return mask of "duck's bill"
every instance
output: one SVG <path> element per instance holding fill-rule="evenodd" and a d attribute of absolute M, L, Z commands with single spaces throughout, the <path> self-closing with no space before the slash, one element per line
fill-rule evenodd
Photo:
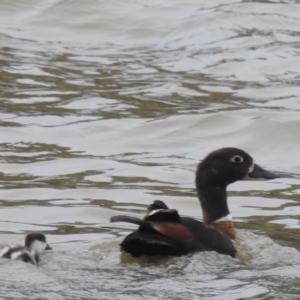
<path fill-rule="evenodd" d="M 254 164 L 253 170 L 249 173 L 248 174 L 249 177 L 256 178 L 260 178 L 271 179 L 280 178 L 280 176 L 274 172 L 268 171 L 259 166 L 260 165 Z"/>
<path fill-rule="evenodd" d="M 47 244 L 46 248 L 44 249 L 47 250 L 54 250 Z"/>

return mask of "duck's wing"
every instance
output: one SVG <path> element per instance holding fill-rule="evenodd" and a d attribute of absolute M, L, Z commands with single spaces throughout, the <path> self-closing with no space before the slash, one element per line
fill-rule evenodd
<path fill-rule="evenodd" d="M 180 255 L 188 253 L 188 245 L 190 242 L 192 235 L 188 228 L 180 222 L 180 218 L 176 210 L 159 210 L 147 217 L 145 221 L 138 218 L 126 216 L 116 216 L 111 218 L 111 222 L 125 222 L 135 224 L 139 226 L 138 230 L 127 236 L 121 244 L 121 250 L 129 253 L 134 257 L 163 255 L 161 256 L 173 255 Z"/>
<path fill-rule="evenodd" d="M 135 217 L 127 216 L 119 215 L 121 216 L 115 216 L 110 219 L 111 222 L 122 222 L 131 223 L 139 226 L 138 230 L 143 232 L 147 231 L 152 232 L 158 232 L 163 235 L 171 239 L 178 241 L 187 240 L 192 238 L 192 234 L 188 227 L 181 222 L 181 219 L 177 211 L 178 210 L 166 209 L 153 210 L 144 220 Z"/>
<path fill-rule="evenodd" d="M 116 216 L 111 218 L 111 222 L 125 222 L 133 224 L 140 226 L 136 231 L 130 234 L 125 238 L 121 244 L 121 250 L 131 254 L 133 257 L 148 256 L 162 255 L 164 256 L 169 255 L 173 252 L 175 247 L 173 241 L 169 238 L 165 236 L 155 229 L 150 222 L 139 219 L 134 217 L 124 216 Z"/>

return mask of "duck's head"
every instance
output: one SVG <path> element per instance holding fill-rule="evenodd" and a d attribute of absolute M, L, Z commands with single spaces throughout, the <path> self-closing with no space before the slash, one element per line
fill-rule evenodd
<path fill-rule="evenodd" d="M 272 172 L 266 170 L 256 164 L 255 163 L 253 158 L 249 154 L 242 150 L 237 148 L 222 148 L 208 154 L 202 162 L 198 166 L 196 177 L 196 181 L 202 181 L 206 184 L 210 184 L 218 186 L 226 186 L 234 182 L 242 179 L 246 177 L 261 178 L 270 179 L 279 178 L 280 176 Z"/>
<path fill-rule="evenodd" d="M 255 164 L 254 159 L 247 153 L 241 149 L 233 148 L 222 148 L 212 152 L 205 157 L 204 160 L 199 163 L 196 174 L 196 184 L 198 196 L 203 210 L 203 221 L 206 223 L 213 223 L 225 217 L 230 215 L 227 203 L 227 197 L 226 186 L 236 181 L 241 180 L 248 176 L 258 178 L 273 179 L 281 176 L 266 170 Z M 234 237 L 234 233 L 230 235 Z"/>
<path fill-rule="evenodd" d="M 41 233 L 37 232 L 33 233 L 30 233 L 26 235 L 24 245 L 26 247 L 36 251 L 36 252 L 41 253 L 45 251 L 46 250 L 52 250 L 52 248 L 47 244 L 45 235 Z"/>

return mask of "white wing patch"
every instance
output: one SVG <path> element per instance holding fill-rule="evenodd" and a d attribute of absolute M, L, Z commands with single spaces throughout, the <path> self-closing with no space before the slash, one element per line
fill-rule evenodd
<path fill-rule="evenodd" d="M 154 215 L 156 213 L 163 210 L 164 209 L 155 209 L 157 210 L 152 210 L 149 214 L 148 212 L 148 216 Z"/>

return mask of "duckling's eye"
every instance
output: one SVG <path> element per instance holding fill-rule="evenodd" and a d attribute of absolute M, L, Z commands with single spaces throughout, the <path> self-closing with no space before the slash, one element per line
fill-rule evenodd
<path fill-rule="evenodd" d="M 244 159 L 242 159 L 244 158 L 238 155 L 237 155 L 233 157 L 232 156 L 231 161 L 235 163 L 239 163 L 243 162 Z"/>

